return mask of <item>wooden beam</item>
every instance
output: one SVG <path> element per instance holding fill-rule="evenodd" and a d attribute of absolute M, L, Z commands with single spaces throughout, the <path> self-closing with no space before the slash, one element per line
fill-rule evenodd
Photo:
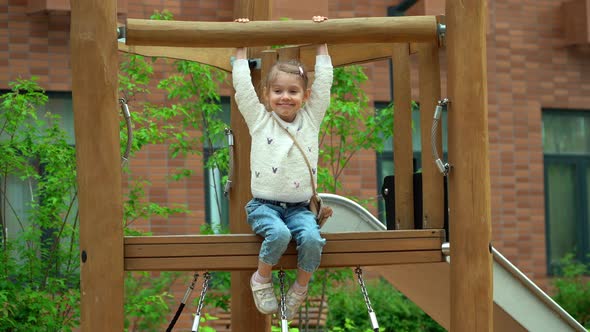
<path fill-rule="evenodd" d="M 212 66 L 227 72 L 231 72 L 231 56 L 233 56 L 235 52 L 235 48 L 200 48 L 178 47 L 146 46 L 133 46 L 127 45 L 122 42 L 118 42 L 118 50 L 122 52 L 152 57 L 159 57 L 170 58 L 180 60 L 186 60 L 193 61 Z"/>
<path fill-rule="evenodd" d="M 395 44 L 393 47 L 393 54 L 392 58 L 393 66 L 393 78 L 394 84 L 393 88 L 394 110 L 394 134 L 393 141 L 394 145 L 395 203 L 395 223 L 396 229 L 414 229 L 413 190 L 413 167 L 412 126 L 411 94 L 410 71 L 410 57 L 409 44 Z"/>
<path fill-rule="evenodd" d="M 432 149 L 432 128 L 434 111 L 441 94 L 440 66 L 438 44 L 429 43 L 427 44 L 419 44 L 418 49 L 419 77 L 420 111 L 422 171 L 423 213 L 423 228 L 443 228 L 445 212 L 444 209 L 444 179 L 442 174 L 435 165 Z M 439 130 L 436 135 L 436 147 L 439 157 L 442 158 L 442 118 L 439 124 Z"/>
<path fill-rule="evenodd" d="M 488 145 L 489 147 L 487 95 L 486 32 L 486 0 L 463 1 L 452 0 L 446 2 L 448 81 L 450 105 L 448 116 L 448 126 L 449 160 L 452 167 L 449 176 L 449 193 L 451 258 L 451 331 L 458 332 L 485 331 L 493 331 L 493 302 L 491 236 L 491 202 Z"/>
<path fill-rule="evenodd" d="M 119 41 L 118 46 L 119 51 L 127 53 L 145 56 L 169 58 L 173 59 L 194 61 L 215 67 L 226 72 L 231 72 L 231 58 L 235 52 L 235 48 L 209 48 L 187 47 L 142 46 L 131 46 Z M 334 67 L 337 67 L 389 59 L 391 58 L 391 44 L 372 43 L 370 44 L 337 44 L 328 46 Z M 309 72 L 313 72 L 315 63 L 316 51 L 317 46 L 313 45 L 295 45 L 274 50 L 282 53 L 300 51 L 300 61 L 305 65 Z"/>
<path fill-rule="evenodd" d="M 256 235 L 246 234 L 235 234 L 233 235 L 215 235 L 132 237 L 125 237 L 125 269 L 130 271 L 179 270 L 196 271 L 200 270 L 223 271 L 250 270 L 256 268 L 262 239 Z M 441 246 L 444 241 L 444 230 L 410 230 L 400 231 L 329 233 L 322 234 L 328 241 L 323 250 L 321 268 L 336 267 L 382 265 L 413 263 L 438 262 L 443 261 Z M 297 253 L 294 243 L 291 244 L 277 265 L 287 269 L 296 269 Z"/>
<path fill-rule="evenodd" d="M 134 54 L 145 56 L 169 58 L 173 59 L 194 61 L 215 67 L 226 72 L 231 72 L 231 58 L 235 52 L 235 48 L 210 48 L 188 47 L 141 46 L 135 46 L 127 45 L 123 42 L 118 42 L 119 51 Z M 365 44 L 333 44 L 328 46 L 332 61 L 334 67 L 338 67 L 384 60 L 391 58 L 391 45 L 382 43 L 369 43 Z M 276 49 L 277 52 L 286 49 L 297 49 L 300 53 L 300 61 L 305 65 L 309 72 L 313 72 L 315 63 L 316 51 L 317 45 L 294 45 Z M 410 44 L 410 53 L 416 52 L 417 44 Z"/>
<path fill-rule="evenodd" d="M 377 43 L 365 43 L 363 44 L 332 44 L 328 45 L 329 52 L 332 59 L 333 66 L 338 67 L 389 59 L 391 58 L 391 44 Z M 313 70 L 313 66 L 315 62 L 316 50 L 316 45 L 303 45 L 301 46 L 292 46 L 300 48 L 300 60 L 309 70 Z"/>
<path fill-rule="evenodd" d="M 113 28 L 116 24 L 116 0 L 84 0 L 71 2 L 71 34 L 72 91 L 75 127 L 78 190 L 78 202 L 80 211 L 81 291 L 81 331 L 124 331 L 123 306 L 124 293 L 123 248 L 121 166 L 118 107 L 117 103 L 118 73 L 117 43 Z"/>
<path fill-rule="evenodd" d="M 265 21 L 255 21 L 245 24 L 240 24 L 232 22 L 200 22 L 178 21 L 162 21 L 139 19 L 127 19 L 126 30 L 126 44 L 131 45 L 194 47 L 244 47 L 299 44 L 318 44 L 322 43 L 337 44 L 414 42 L 418 41 L 427 42 L 435 42 L 437 38 L 437 24 L 435 16 L 411 16 L 406 17 L 383 17 L 331 19 L 321 24 L 315 23 L 309 20 Z"/>
<path fill-rule="evenodd" d="M 234 132 L 234 158 L 235 162 L 233 187 L 230 192 L 230 231 L 235 234 L 252 233 L 251 228 L 248 224 L 244 207 L 251 198 L 250 181 L 250 152 L 251 138 L 246 124 L 236 105 L 234 98 L 232 98 L 231 115 L 231 127 Z M 253 266 L 247 270 L 231 272 L 231 326 L 236 327 L 236 330 L 271 332 L 271 322 L 270 315 L 263 315 L 257 309 L 253 300 L 250 284 L 251 276 L 257 267 Z M 257 21 L 267 20 L 271 19 L 270 0 L 235 0 L 234 5 L 234 18 L 246 18 Z M 261 70 L 252 70 L 252 82 L 255 87 L 259 87 L 261 80 Z M 257 57 L 262 49 L 248 48 L 249 57 Z M 230 22 L 237 26 L 248 25 Z M 235 47 L 238 45 L 230 45 L 227 47 Z"/>

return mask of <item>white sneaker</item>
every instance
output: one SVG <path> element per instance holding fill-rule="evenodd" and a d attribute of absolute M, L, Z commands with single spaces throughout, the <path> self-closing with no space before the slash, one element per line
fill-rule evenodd
<path fill-rule="evenodd" d="M 287 293 L 286 297 L 285 312 L 286 319 L 289 321 L 293 319 L 298 312 L 300 306 L 307 296 L 307 290 L 304 294 L 299 294 L 294 291 L 292 286 Z"/>
<path fill-rule="evenodd" d="M 266 314 L 270 314 L 274 313 L 278 311 L 278 303 L 274 293 L 272 282 L 266 283 L 256 283 L 251 279 L 250 283 L 254 301 L 257 308 L 261 313 Z"/>

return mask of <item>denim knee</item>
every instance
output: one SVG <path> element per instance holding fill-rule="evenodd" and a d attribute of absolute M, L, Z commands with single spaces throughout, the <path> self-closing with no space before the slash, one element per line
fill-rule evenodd
<path fill-rule="evenodd" d="M 285 227 L 275 227 L 272 232 L 267 233 L 264 239 L 260 250 L 259 259 L 263 262 L 270 265 L 276 265 L 283 254 L 287 248 L 289 243 L 291 239 L 291 235 L 289 230 Z"/>
<path fill-rule="evenodd" d="M 318 232 L 309 231 L 305 233 L 307 234 L 302 234 L 301 239 L 297 247 L 298 255 L 298 267 L 303 270 L 307 272 L 314 272 L 319 267 L 321 260 L 321 256 L 323 248 L 326 244 L 326 240 L 322 238 Z"/>

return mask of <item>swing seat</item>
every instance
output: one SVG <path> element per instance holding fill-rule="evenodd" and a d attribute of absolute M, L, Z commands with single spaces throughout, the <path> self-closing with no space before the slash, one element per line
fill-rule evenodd
<path fill-rule="evenodd" d="M 231 234 L 227 235 L 197 235 L 124 237 L 124 266 L 127 271 L 221 271 L 255 270 L 258 263 L 259 249 L 263 238 L 252 234 Z M 380 265 L 438 262 L 444 261 L 441 247 L 444 241 L 444 230 L 405 230 L 401 231 L 385 231 L 324 233 L 327 243 L 323 251 L 321 268 Z M 295 244 L 291 243 L 278 265 L 286 269 L 296 269 L 297 255 Z"/>

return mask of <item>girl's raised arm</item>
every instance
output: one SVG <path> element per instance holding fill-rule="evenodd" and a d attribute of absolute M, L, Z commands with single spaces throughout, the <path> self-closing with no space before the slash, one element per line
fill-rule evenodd
<path fill-rule="evenodd" d="M 327 44 L 319 44 L 317 48 L 317 55 L 329 55 L 328 52 Z M 312 18 L 313 22 L 320 23 L 325 21 L 328 20 L 328 17 L 324 16 L 313 16 Z"/>
<path fill-rule="evenodd" d="M 236 49 L 236 59 L 240 60 L 241 59 L 247 59 L 247 48 L 245 47 L 241 47 Z M 248 23 L 250 19 L 246 18 L 237 18 L 239 19 L 235 19 L 234 22 L 241 23 Z"/>

